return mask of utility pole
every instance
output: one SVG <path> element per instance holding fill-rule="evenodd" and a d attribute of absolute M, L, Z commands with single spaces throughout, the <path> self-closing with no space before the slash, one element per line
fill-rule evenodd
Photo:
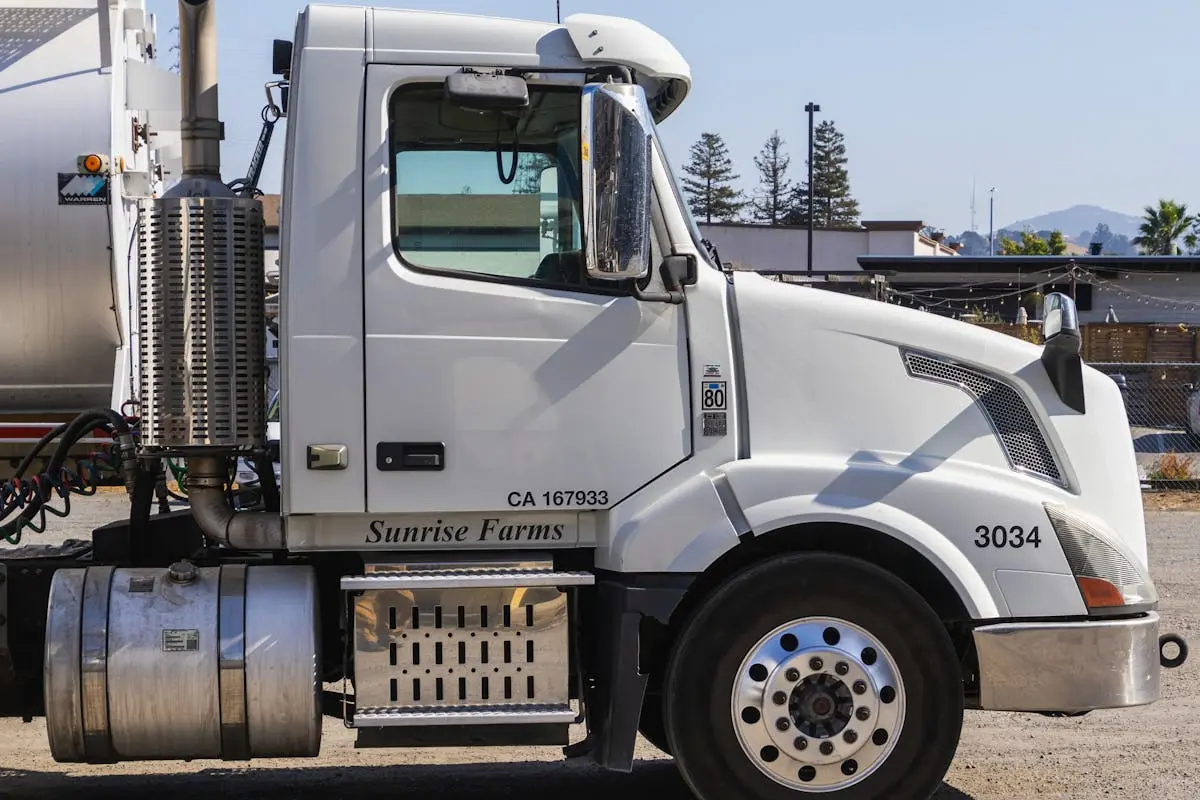
<path fill-rule="evenodd" d="M 994 238 L 994 201 L 996 188 L 992 186 L 989 190 L 990 197 L 989 200 L 989 255 L 995 255 Z"/>
<path fill-rule="evenodd" d="M 813 269 L 814 223 L 814 197 L 813 174 L 814 148 L 814 113 L 820 111 L 820 106 L 809 101 L 804 108 L 808 115 L 808 177 L 807 208 L 808 224 L 807 247 L 807 272 L 811 273 Z"/>

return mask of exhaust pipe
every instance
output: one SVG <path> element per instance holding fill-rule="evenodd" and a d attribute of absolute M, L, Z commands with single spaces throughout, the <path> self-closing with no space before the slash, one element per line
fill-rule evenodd
<path fill-rule="evenodd" d="M 217 40 L 214 3 L 210 0 L 179 0 L 180 54 L 182 101 L 182 156 L 184 177 L 221 180 L 220 143 L 223 138 L 223 126 L 219 119 L 217 53 Z"/>
<path fill-rule="evenodd" d="M 261 446 L 265 431 L 262 203 L 252 198 L 242 198 L 222 182 L 220 156 L 223 126 L 219 119 L 215 0 L 179 0 L 183 179 L 161 197 L 141 200 L 139 286 L 142 297 L 155 298 L 139 327 L 140 393 L 144 400 L 142 445 L 152 451 L 201 451 L 188 459 L 187 488 L 193 518 L 208 540 L 240 550 L 285 550 L 282 517 L 273 513 L 237 513 L 231 508 L 224 491 L 228 456 Z M 196 330 L 205 331 L 203 347 L 194 346 Z M 232 375 L 227 365 L 240 365 Z"/>
<path fill-rule="evenodd" d="M 214 0 L 178 0 L 181 102 L 182 180 L 164 195 L 168 197 L 232 197 L 236 195 L 221 180 L 220 144 L 224 137 L 224 125 L 219 119 L 217 38 Z"/>
<path fill-rule="evenodd" d="M 235 549 L 248 550 L 281 550 L 286 548 L 281 515 L 269 512 L 235 512 L 230 506 L 224 492 L 224 485 L 227 475 L 225 458 L 210 456 L 187 458 L 187 477 L 188 495 L 192 516 L 206 538 L 218 544 L 223 543 Z"/>

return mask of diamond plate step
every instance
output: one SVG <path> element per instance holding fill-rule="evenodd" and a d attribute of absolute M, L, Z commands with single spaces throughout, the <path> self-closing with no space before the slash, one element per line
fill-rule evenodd
<path fill-rule="evenodd" d="M 449 569 L 384 572 L 355 576 L 343 576 L 340 581 L 342 591 L 358 591 L 420 589 L 474 589 L 520 587 L 549 587 L 594 585 L 595 574 L 579 571 L 557 571 L 533 569 Z"/>
<path fill-rule="evenodd" d="M 436 710 L 420 710 L 389 708 L 368 708 L 359 710 L 354 714 L 353 723 L 355 727 L 407 727 L 473 725 L 493 725 L 574 723 L 578 714 L 568 706 L 529 706 L 511 707 L 501 706 L 469 707 L 448 707 Z"/>

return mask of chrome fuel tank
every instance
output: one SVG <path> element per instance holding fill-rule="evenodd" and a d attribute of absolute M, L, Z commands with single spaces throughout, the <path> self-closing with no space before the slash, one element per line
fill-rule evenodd
<path fill-rule="evenodd" d="M 45 651 L 45 702 L 50 749 L 59 762 L 111 763 L 132 760 L 211 759 L 240 760 L 252 758 L 317 756 L 322 741 L 318 653 L 319 631 L 315 574 L 310 567 L 230 565 L 198 568 L 186 563 L 169 569 L 95 567 L 57 571 L 51 589 Z"/>

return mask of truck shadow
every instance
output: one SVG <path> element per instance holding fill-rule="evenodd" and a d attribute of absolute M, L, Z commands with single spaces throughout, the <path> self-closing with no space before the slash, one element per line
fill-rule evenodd
<path fill-rule="evenodd" d="M 556 762 L 501 764 L 359 766 L 237 770 L 215 769 L 186 774 L 99 775 L 46 773 L 0 767 L 0 782 L 6 799 L 103 800 L 128 800 L 169 797 L 173 800 L 208 800 L 219 796 L 253 797 L 265 800 L 329 800 L 333 798 L 397 798 L 452 800 L 495 800 L 500 797 L 527 800 L 608 800 L 626 793 L 664 800 L 695 800 L 670 761 L 637 761 L 631 774 L 608 773 L 590 765 Z M 970 796 L 944 783 L 934 800 L 974 800 Z"/>

